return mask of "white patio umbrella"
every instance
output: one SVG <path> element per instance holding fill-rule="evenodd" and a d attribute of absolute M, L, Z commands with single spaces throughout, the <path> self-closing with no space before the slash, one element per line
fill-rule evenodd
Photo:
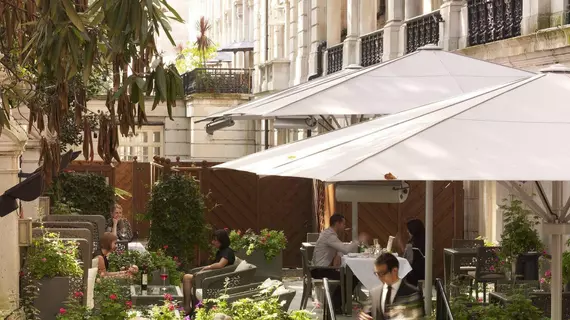
<path fill-rule="evenodd" d="M 212 120 L 224 117 L 235 119 L 250 119 L 328 115 L 381 115 L 394 113 L 488 87 L 530 77 L 532 73 L 484 61 L 445 51 L 433 45 L 428 45 L 408 55 L 377 65 L 355 71 L 350 69 L 302 84 L 261 99 L 240 105 L 231 109 L 213 114 L 199 121 Z"/>
<path fill-rule="evenodd" d="M 216 168 L 226 168 L 251 172 L 261 175 L 273 175 L 303 177 L 332 182 L 339 181 L 371 181 L 391 179 L 406 180 L 427 180 L 426 199 L 426 304 L 431 305 L 432 247 L 433 180 L 570 180 L 570 148 L 560 148 L 570 135 L 570 80 L 567 76 L 552 74 L 540 74 L 533 77 L 420 107 L 254 154 L 216 166 Z M 553 247 L 552 319 L 560 319 L 561 305 L 554 305 L 561 302 L 561 268 L 560 264 L 561 246 Z M 553 223 L 553 218 L 547 215 L 544 219 Z M 566 217 L 559 217 L 562 223 Z"/>

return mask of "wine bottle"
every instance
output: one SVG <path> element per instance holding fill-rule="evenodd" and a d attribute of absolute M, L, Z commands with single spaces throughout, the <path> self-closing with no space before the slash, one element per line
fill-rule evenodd
<path fill-rule="evenodd" d="M 145 265 L 142 269 L 141 276 L 141 289 L 142 291 L 146 291 L 148 286 L 148 271 L 146 266 Z"/>

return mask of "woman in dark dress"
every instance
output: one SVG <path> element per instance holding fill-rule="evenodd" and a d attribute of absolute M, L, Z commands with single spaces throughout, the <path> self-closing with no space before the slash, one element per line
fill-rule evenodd
<path fill-rule="evenodd" d="M 425 228 L 423 222 L 417 219 L 413 219 L 407 223 L 407 227 L 410 238 L 405 248 L 403 257 L 408 260 L 413 270 L 406 276 L 406 281 L 413 286 L 418 286 L 418 282 L 425 279 Z"/>
<path fill-rule="evenodd" d="M 216 253 L 214 261 L 209 265 L 202 268 L 199 272 L 216 269 L 220 269 L 234 264 L 236 259 L 234 251 L 230 247 L 230 240 L 227 230 L 221 229 L 214 232 L 211 244 L 218 249 Z M 188 314 L 192 308 L 192 282 L 194 275 L 192 274 L 185 274 L 183 278 L 184 309 Z"/>
<path fill-rule="evenodd" d="M 100 241 L 101 251 L 97 258 L 98 260 L 98 274 L 103 277 L 128 278 L 139 271 L 137 265 L 130 266 L 127 270 L 115 272 L 109 272 L 109 266 L 108 255 L 116 250 L 117 237 L 114 233 L 106 232 L 101 236 Z"/>

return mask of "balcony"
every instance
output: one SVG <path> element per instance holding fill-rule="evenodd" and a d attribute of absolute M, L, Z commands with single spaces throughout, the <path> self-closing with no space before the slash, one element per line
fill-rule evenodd
<path fill-rule="evenodd" d="M 410 53 L 415 51 L 419 48 L 429 44 L 433 44 L 438 45 L 440 38 L 440 24 L 443 20 L 439 10 L 426 14 L 406 21 L 406 34 L 407 38 L 406 49 L 406 53 Z"/>
<path fill-rule="evenodd" d="M 182 75 L 185 95 L 200 93 L 225 94 L 229 93 L 240 94 L 252 94 L 252 77 L 253 69 L 201 68 L 197 68 Z"/>
<path fill-rule="evenodd" d="M 468 12 L 468 45 L 473 46 L 510 38 L 521 35 L 521 28 L 523 0 L 468 0 L 467 6 Z"/>
<path fill-rule="evenodd" d="M 331 74 L 342 70 L 343 62 L 343 42 L 340 43 L 331 47 L 327 48 L 327 74 Z"/>
<path fill-rule="evenodd" d="M 361 63 L 362 67 L 365 67 L 377 64 L 382 61 L 383 49 L 383 29 L 381 29 L 365 35 L 361 36 Z"/>

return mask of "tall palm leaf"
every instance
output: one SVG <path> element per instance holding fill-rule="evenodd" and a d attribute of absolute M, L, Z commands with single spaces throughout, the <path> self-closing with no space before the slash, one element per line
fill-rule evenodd
<path fill-rule="evenodd" d="M 202 16 L 196 25 L 199 34 L 196 39 L 195 44 L 200 53 L 201 57 L 200 57 L 203 67 L 206 67 L 206 52 L 212 47 L 214 43 L 208 36 L 211 26 L 208 20 L 203 16 Z"/>

